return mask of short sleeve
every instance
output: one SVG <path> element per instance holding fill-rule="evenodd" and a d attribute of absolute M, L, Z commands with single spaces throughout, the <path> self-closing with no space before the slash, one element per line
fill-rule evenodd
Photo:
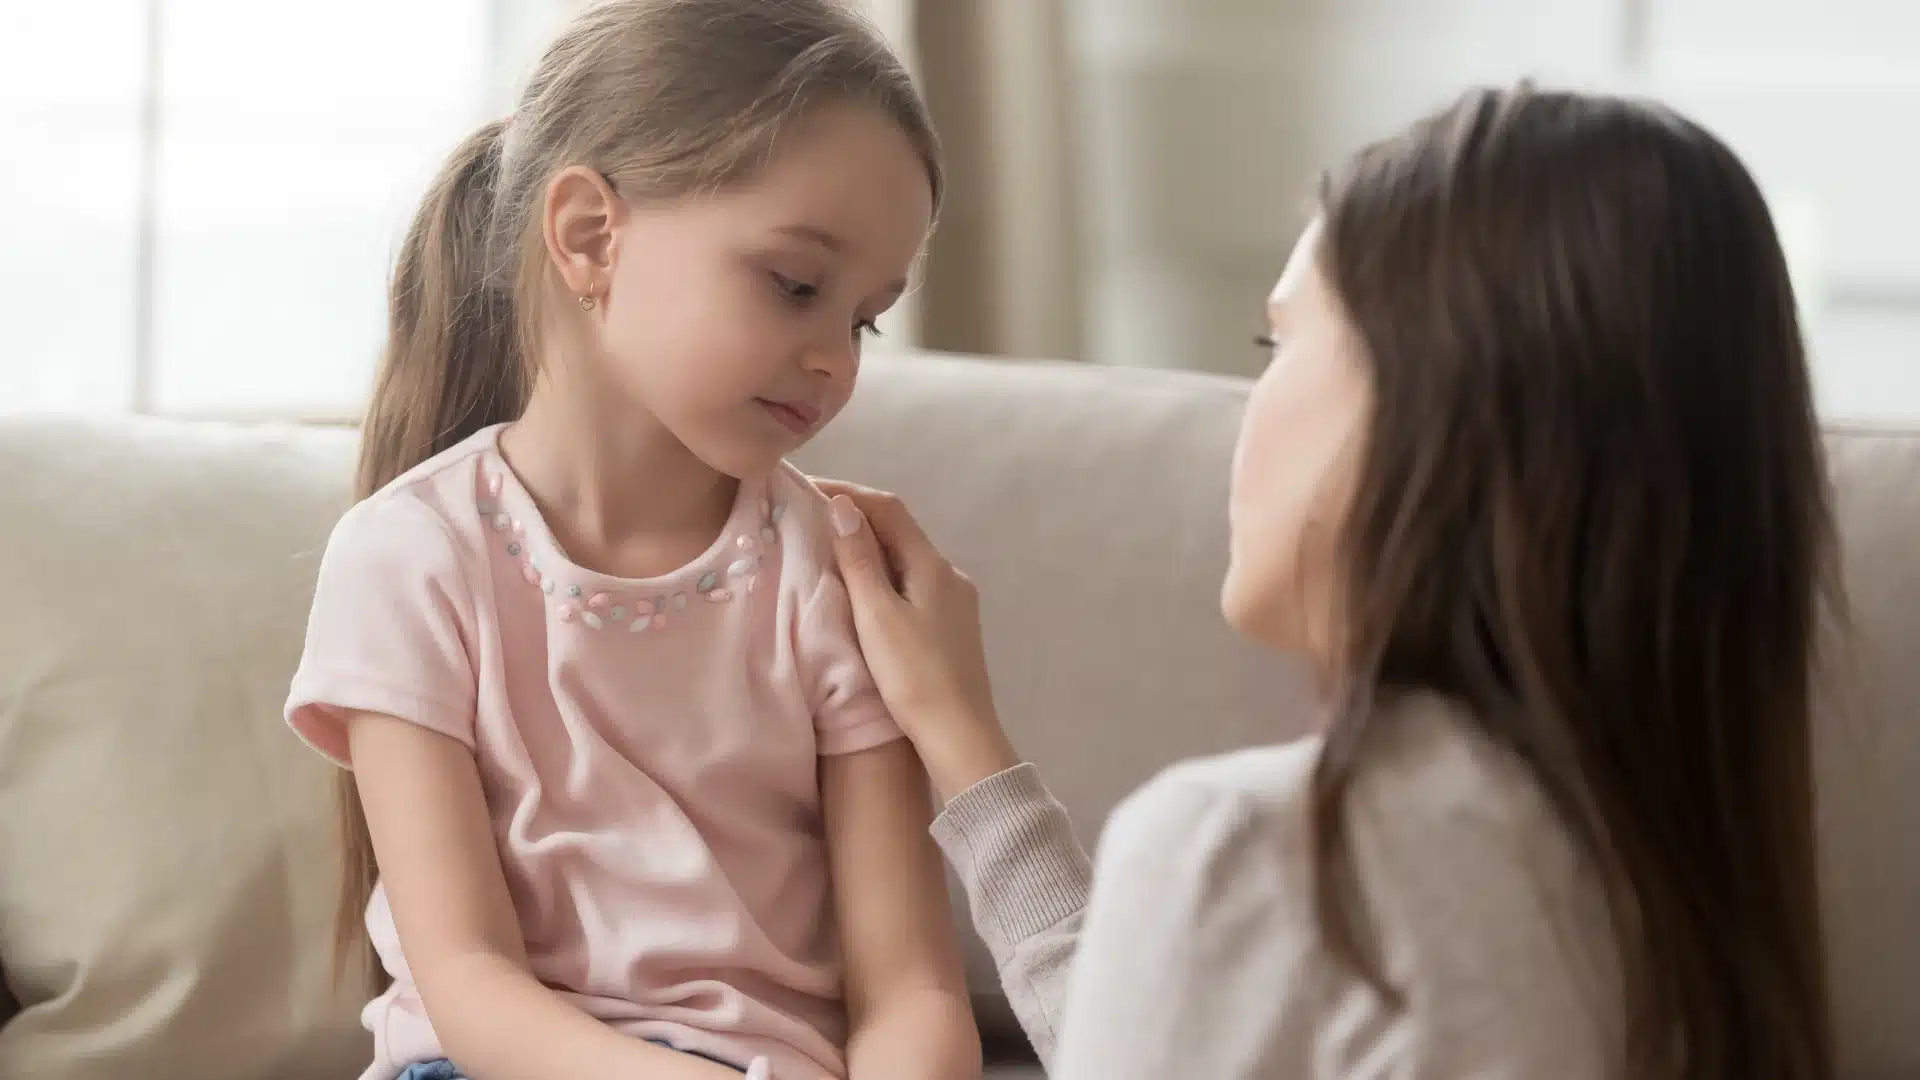
<path fill-rule="evenodd" d="M 322 558 L 302 656 L 291 686 L 285 712 L 287 723 L 310 745 L 337 764 L 351 768 L 346 737 L 346 718 L 371 711 L 421 725 L 473 748 L 475 677 L 468 648 L 471 601 L 453 539 L 435 512 L 402 489 L 356 505 L 335 527 Z"/>
<path fill-rule="evenodd" d="M 799 639 L 796 645 L 808 683 L 809 703 L 814 719 L 818 752 L 822 757 L 856 753 L 903 736 L 882 701 L 859 647 L 846 588 L 836 572 L 829 570 L 823 573 L 801 615 Z"/>

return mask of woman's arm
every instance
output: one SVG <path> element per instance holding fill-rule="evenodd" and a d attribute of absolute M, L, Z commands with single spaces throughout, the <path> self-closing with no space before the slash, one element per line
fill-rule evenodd
<path fill-rule="evenodd" d="M 845 954 L 850 1033 L 847 1055 L 850 1080 L 975 1080 L 982 1074 L 979 1039 L 968 1000 L 939 860 L 925 833 L 930 814 L 924 774 L 909 742 L 898 739 L 865 751 L 821 758 L 821 786 L 837 913 Z"/>
<path fill-rule="evenodd" d="M 1034 765 L 1023 764 L 988 777 L 951 799 L 931 830 L 966 891 L 976 927 L 991 953 L 1008 1001 L 1043 1065 L 1052 1063 L 1072 959 L 1078 947 L 1091 877 L 1091 866 L 1061 804 L 1048 793 Z"/>
<path fill-rule="evenodd" d="M 493 1080 L 548 1080 L 557 1076 L 646 1078 L 650 1080 L 738 1080 L 724 1067 L 625 1036 L 567 1004 L 533 977 L 494 841 L 473 753 L 455 740 L 415 724 L 376 714 L 359 714 L 348 723 L 355 777 L 402 947 L 436 1033 L 447 1055 L 473 1074 Z"/>

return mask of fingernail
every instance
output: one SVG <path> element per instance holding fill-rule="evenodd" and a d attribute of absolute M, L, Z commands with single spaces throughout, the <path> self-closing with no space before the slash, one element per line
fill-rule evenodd
<path fill-rule="evenodd" d="M 830 515 L 833 527 L 838 535 L 845 537 L 853 535 L 861 527 L 863 515 L 851 498 L 845 495 L 837 495 L 830 500 Z"/>

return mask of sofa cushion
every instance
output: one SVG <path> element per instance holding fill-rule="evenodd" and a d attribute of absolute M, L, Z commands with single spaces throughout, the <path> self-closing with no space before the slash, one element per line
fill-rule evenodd
<path fill-rule="evenodd" d="M 1837 636 L 1826 665 L 1816 736 L 1816 769 L 1825 921 L 1843 1076 L 1873 1080 L 1920 1074 L 1920 869 L 1920 703 L 1920 432 L 1834 427 L 1828 439 L 1851 620 Z"/>
<path fill-rule="evenodd" d="M 258 431 L 159 423 L 65 424 L 12 421 L 0 426 L 0 965 L 22 1010 L 0 1032 L 0 1076 L 75 1080 L 188 1076 L 203 1080 L 337 1080 L 357 1074 L 371 1055 L 352 1002 L 333 992 L 327 971 L 334 874 L 324 764 L 289 737 L 278 717 L 297 655 L 319 547 L 345 502 L 354 444 L 348 433 Z"/>

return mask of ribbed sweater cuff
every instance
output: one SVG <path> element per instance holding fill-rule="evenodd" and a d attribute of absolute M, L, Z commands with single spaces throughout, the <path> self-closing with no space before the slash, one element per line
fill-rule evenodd
<path fill-rule="evenodd" d="M 1076 839 L 1064 807 L 1049 793 L 1032 763 L 1023 763 L 979 782 L 950 801 L 931 826 L 932 836 L 955 868 L 971 904 L 975 925 L 997 961 L 1004 961 L 1020 943 L 1084 909 L 1090 889 L 1091 867 L 1089 858 Z"/>

